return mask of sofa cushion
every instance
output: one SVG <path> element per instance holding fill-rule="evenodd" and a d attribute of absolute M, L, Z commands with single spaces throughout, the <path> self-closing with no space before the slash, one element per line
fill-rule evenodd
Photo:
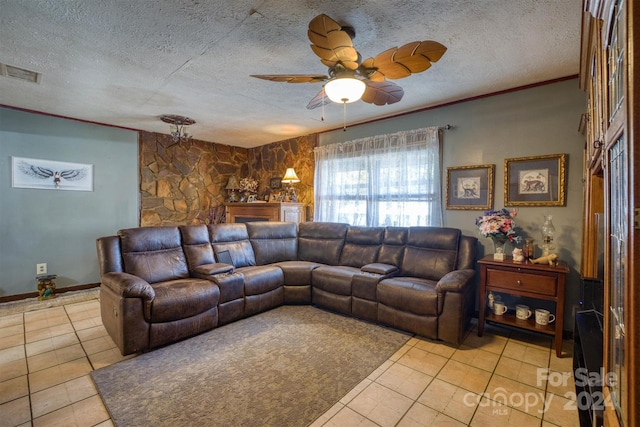
<path fill-rule="evenodd" d="M 186 258 L 181 245 L 181 239 L 178 227 L 144 227 L 119 230 L 119 234 L 125 272 L 138 276 L 149 283 L 153 283 L 190 277 L 189 273 Z"/>
<path fill-rule="evenodd" d="M 151 323 L 169 322 L 183 319 L 203 313 L 218 306 L 220 292 L 217 285 L 207 280 L 201 279 L 180 279 L 156 283 L 152 285 L 155 292 L 155 297 L 151 304 L 150 319 Z"/>
<path fill-rule="evenodd" d="M 379 252 L 377 262 L 380 263 L 393 265 L 397 267 L 401 267 L 404 251 L 404 249 L 407 242 L 408 231 L 408 227 L 387 227 L 384 232 L 383 242 Z"/>
<path fill-rule="evenodd" d="M 263 294 L 283 286 L 284 284 L 284 276 L 282 270 L 276 266 L 269 265 L 265 266 L 253 266 L 240 268 L 235 271 L 244 277 L 244 288 L 245 296 Z"/>
<path fill-rule="evenodd" d="M 252 315 L 284 304 L 284 276 L 281 269 L 272 265 L 266 265 L 264 266 L 249 266 L 237 270 L 243 276 L 244 280 L 245 299 L 244 312 L 245 316 Z"/>
<path fill-rule="evenodd" d="M 284 284 L 288 286 L 302 286 L 311 285 L 312 279 L 311 274 L 314 269 L 323 265 L 321 264 L 305 261 L 282 261 L 284 262 L 275 263 L 274 265 L 282 269 L 284 276 Z"/>
<path fill-rule="evenodd" d="M 458 252 L 458 245 L 461 234 L 460 230 L 449 228 L 427 227 L 410 227 L 408 234 L 407 244 L 405 248 L 401 267 L 400 276 L 409 276 L 437 281 L 445 275 L 456 268 Z"/>
<path fill-rule="evenodd" d="M 247 232 L 253 249 L 257 265 L 262 265 L 285 261 L 293 261 L 297 259 L 298 244 L 297 231 L 297 224 L 286 222 L 270 222 L 262 221 L 246 223 Z"/>
<path fill-rule="evenodd" d="M 251 266 L 256 265 L 253 249 L 250 242 L 245 224 L 241 223 L 233 223 L 229 224 L 216 224 L 207 226 L 209 232 L 210 242 L 217 260 L 219 263 L 218 254 L 224 251 L 228 251 L 234 266 L 239 267 Z"/>
<path fill-rule="evenodd" d="M 382 275 L 369 273 L 361 273 L 353 275 L 352 279 L 352 297 L 377 302 L 377 286 L 379 282 L 383 277 Z"/>
<path fill-rule="evenodd" d="M 209 234 L 206 225 L 189 225 L 185 226 L 180 226 L 179 228 L 182 240 L 183 249 L 185 253 L 189 269 L 192 273 L 199 266 L 215 263 L 213 251 L 209 239 Z"/>
<path fill-rule="evenodd" d="M 435 289 L 436 283 L 429 280 L 410 277 L 395 277 L 382 280 L 378 285 L 376 291 L 377 298 L 379 303 L 397 309 L 418 315 L 431 316 L 437 316 L 439 312 L 439 296 Z"/>
<path fill-rule="evenodd" d="M 351 288 L 351 284 L 353 276 L 360 273 L 360 269 L 355 267 L 341 266 L 328 266 L 324 265 L 317 268 L 312 271 L 312 283 L 314 288 L 323 290 L 330 293 L 335 294 L 349 296 L 352 294 Z"/>
<path fill-rule="evenodd" d="M 384 228 L 380 227 L 358 227 L 352 226 L 348 228 L 344 246 L 341 252 L 339 264 L 344 266 L 359 267 L 367 264 L 371 264 L 376 262 L 384 234 Z"/>
<path fill-rule="evenodd" d="M 298 225 L 298 260 L 307 261 L 331 265 L 338 265 L 346 234 L 348 228 L 348 224 L 338 223 L 327 223 L 305 222 Z"/>
<path fill-rule="evenodd" d="M 244 277 L 240 274 L 235 273 L 233 274 L 228 274 L 216 276 L 212 279 L 218 286 L 220 290 L 220 296 L 219 303 L 221 304 L 236 300 L 241 300 L 245 297 L 244 284 Z"/>

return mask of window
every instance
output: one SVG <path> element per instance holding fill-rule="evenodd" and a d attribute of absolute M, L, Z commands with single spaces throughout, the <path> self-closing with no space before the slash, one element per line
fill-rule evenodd
<path fill-rule="evenodd" d="M 613 122 L 614 117 L 621 107 L 624 99 L 624 26 L 622 20 L 624 8 L 624 1 L 620 1 L 615 6 L 610 39 L 607 49 L 608 53 L 608 68 L 609 74 L 608 78 L 609 100 L 609 122 Z"/>
<path fill-rule="evenodd" d="M 362 226 L 442 226 L 440 170 L 440 145 L 438 128 L 433 127 L 378 136 L 315 148 L 315 221 L 341 222 Z"/>

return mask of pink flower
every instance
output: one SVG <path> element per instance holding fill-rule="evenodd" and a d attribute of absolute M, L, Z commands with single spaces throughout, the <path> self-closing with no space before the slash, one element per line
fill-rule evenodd
<path fill-rule="evenodd" d="M 512 218 L 518 213 L 516 209 L 510 212 L 504 208 L 500 210 L 490 211 L 485 212 L 483 216 L 477 218 L 476 221 L 480 234 L 484 237 L 488 237 L 497 240 L 508 240 L 514 242 L 521 242 L 521 237 L 517 235 L 515 230 L 517 227 Z"/>

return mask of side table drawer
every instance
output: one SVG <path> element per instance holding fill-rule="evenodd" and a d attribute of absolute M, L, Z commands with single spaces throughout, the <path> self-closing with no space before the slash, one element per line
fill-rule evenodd
<path fill-rule="evenodd" d="M 487 268 L 487 284 L 491 286 L 505 287 L 505 288 L 547 295 L 556 296 L 556 277 L 525 273 L 499 270 Z"/>

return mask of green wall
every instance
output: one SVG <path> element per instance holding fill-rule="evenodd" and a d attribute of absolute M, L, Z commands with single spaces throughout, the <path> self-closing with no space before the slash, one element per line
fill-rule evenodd
<path fill-rule="evenodd" d="M 117 229 L 138 226 L 138 149 L 136 132 L 8 109 L 0 108 L 0 296 L 22 294 L 36 291 L 36 263 L 47 263 L 48 273 L 58 275 L 56 282 L 58 288 L 69 286 L 100 282 L 95 243 L 97 237 L 113 234 Z M 93 192 L 12 188 L 11 160 L 13 156 L 93 165 L 94 187 Z"/>
<path fill-rule="evenodd" d="M 431 126 L 453 125 L 453 129 L 443 131 L 443 205 L 446 185 L 446 167 L 485 164 L 495 164 L 494 208 L 502 208 L 504 204 L 504 158 L 567 153 L 567 178 L 566 207 L 520 207 L 515 222 L 538 243 L 541 239 L 540 228 L 546 214 L 552 214 L 557 236 L 558 256 L 569 264 L 571 271 L 566 288 L 565 331 L 573 328 L 573 309 L 579 301 L 579 279 L 582 233 L 582 170 L 584 138 L 578 131 L 581 114 L 586 111 L 586 95 L 579 89 L 577 78 L 460 103 L 364 125 L 347 128 L 346 132 L 341 129 L 321 134 L 319 138 L 319 146 L 373 135 Z M 478 236 L 474 219 L 483 212 L 467 210 L 444 210 L 444 225 L 461 229 L 464 234 Z M 479 257 L 493 252 L 493 245 L 489 239 L 479 238 Z"/>

